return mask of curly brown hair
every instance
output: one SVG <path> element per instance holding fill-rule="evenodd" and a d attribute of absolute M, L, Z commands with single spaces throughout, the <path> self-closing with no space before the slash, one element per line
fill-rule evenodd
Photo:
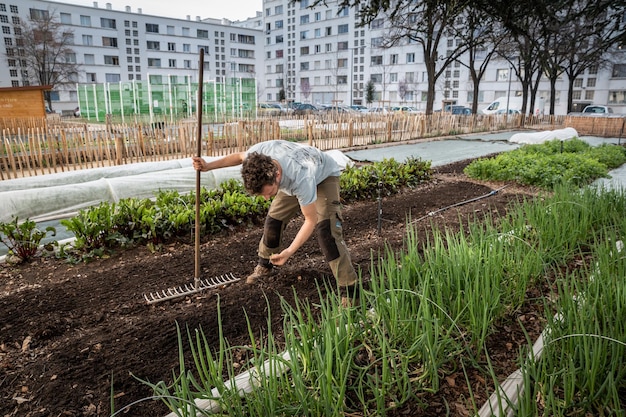
<path fill-rule="evenodd" d="M 278 168 L 271 158 L 269 156 L 255 152 L 252 152 L 244 159 L 241 170 L 242 178 L 246 191 L 251 194 L 256 195 L 261 194 L 263 186 L 275 184 L 276 176 L 278 172 Z"/>

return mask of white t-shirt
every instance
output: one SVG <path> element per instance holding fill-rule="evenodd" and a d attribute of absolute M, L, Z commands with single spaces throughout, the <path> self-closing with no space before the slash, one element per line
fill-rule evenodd
<path fill-rule="evenodd" d="M 331 176 L 340 176 L 341 168 L 333 158 L 315 147 L 282 140 L 273 140 L 256 144 L 249 148 L 247 153 L 255 152 L 266 155 L 277 161 L 282 169 L 282 177 L 278 189 L 289 195 L 297 197 L 300 205 L 305 206 L 315 202 L 317 198 L 316 188 L 319 183 Z"/>

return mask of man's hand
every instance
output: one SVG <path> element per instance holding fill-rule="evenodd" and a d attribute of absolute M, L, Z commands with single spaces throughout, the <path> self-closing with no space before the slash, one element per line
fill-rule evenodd
<path fill-rule="evenodd" d="M 280 266 L 284 265 L 287 261 L 292 255 L 291 251 L 288 248 L 277 254 L 274 254 L 270 256 L 270 261 L 273 265 Z"/>
<path fill-rule="evenodd" d="M 193 158 L 192 156 L 192 161 L 194 169 L 198 171 L 205 171 L 205 163 L 204 159 L 200 157 L 194 156 Z"/>

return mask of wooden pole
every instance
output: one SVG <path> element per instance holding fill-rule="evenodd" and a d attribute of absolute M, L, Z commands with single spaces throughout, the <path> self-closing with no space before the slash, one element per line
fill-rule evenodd
<path fill-rule="evenodd" d="M 196 172 L 196 184 L 195 207 L 195 259 L 194 282 L 196 290 L 199 290 L 200 276 L 200 214 L 201 173 L 198 169 Z M 202 125 L 203 81 L 204 59 L 204 49 L 200 47 L 199 65 L 197 103 L 197 156 L 202 157 Z"/>

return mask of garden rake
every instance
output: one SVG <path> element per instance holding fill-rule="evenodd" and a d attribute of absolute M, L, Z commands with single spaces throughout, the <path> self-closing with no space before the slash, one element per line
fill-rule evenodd
<path fill-rule="evenodd" d="M 195 220 L 195 259 L 194 282 L 177 287 L 164 290 L 144 295 L 145 300 L 150 304 L 181 297 L 188 296 L 206 289 L 218 287 L 238 281 L 240 279 L 231 274 L 223 275 L 209 279 L 200 279 L 200 216 L 201 172 L 196 170 Z M 203 95 L 204 49 L 200 49 L 199 66 L 199 74 L 197 104 L 197 156 L 202 157 L 202 119 Z"/>

